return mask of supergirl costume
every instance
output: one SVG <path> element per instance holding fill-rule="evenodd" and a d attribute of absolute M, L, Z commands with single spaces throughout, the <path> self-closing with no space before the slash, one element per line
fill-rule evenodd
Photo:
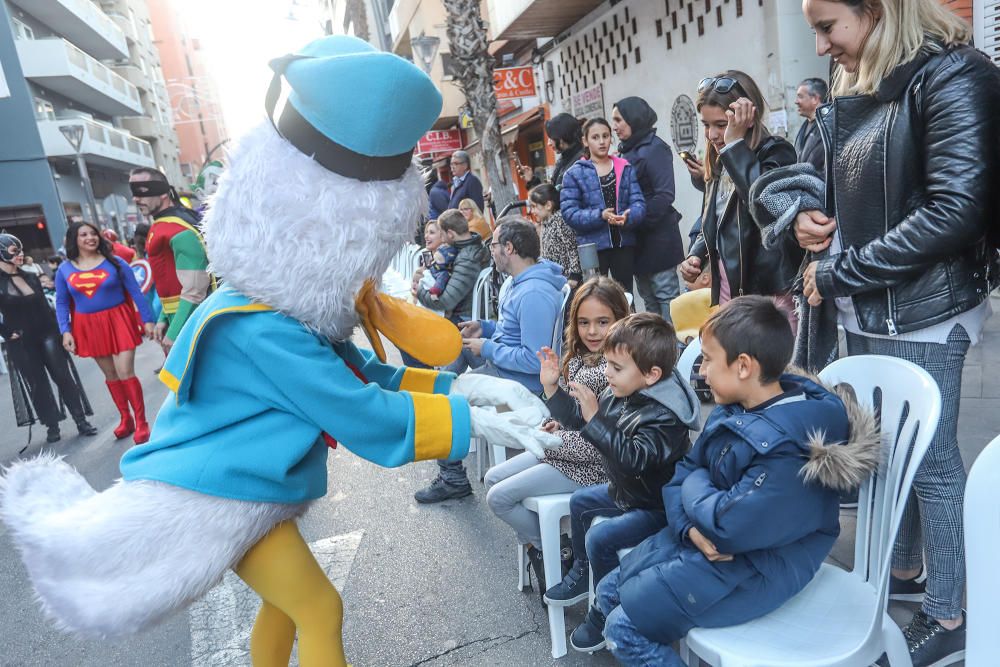
<path fill-rule="evenodd" d="M 153 324 L 155 317 L 129 266 L 122 259 L 115 257 L 113 262 L 106 259 L 92 269 L 80 270 L 69 261 L 61 263 L 56 275 L 56 311 L 60 333 L 72 332 L 76 345 L 76 353 L 82 357 L 108 357 L 137 347 L 143 341 L 135 307 L 144 322 Z M 105 382 L 122 419 L 113 432 L 120 439 L 134 432 L 134 440 L 138 444 L 148 441 L 150 429 L 145 417 L 144 398 L 140 381 L 134 376 L 127 379 Z"/>
<path fill-rule="evenodd" d="M 82 357 L 105 357 L 136 348 L 142 341 L 141 329 L 135 313 L 137 306 L 143 322 L 154 323 L 153 314 L 129 266 L 116 256 L 113 263 L 106 259 L 97 266 L 88 270 L 77 269 L 70 261 L 62 262 L 56 274 L 56 312 L 61 334 L 71 332 L 76 340 L 77 354 Z"/>
<path fill-rule="evenodd" d="M 66 418 L 61 406 L 66 406 L 82 435 L 93 435 L 98 432 L 85 418 L 93 414 L 73 363 L 62 347 L 56 319 L 48 305 L 38 276 L 19 270 L 15 275 L 0 270 L 0 333 L 6 341 L 10 364 L 10 376 L 17 426 L 28 426 L 38 421 L 48 426 L 48 442 L 56 442 L 60 437 L 58 423 Z M 0 234 L 0 259 L 10 263 L 20 251 L 20 242 L 12 235 Z M 51 388 L 49 376 L 58 388 L 58 402 Z M 12 245 L 17 247 L 18 253 L 11 253 L 8 249 Z M 22 287 L 14 280 L 15 276 L 23 280 Z M 30 294 L 24 293 L 23 284 L 30 288 Z"/>

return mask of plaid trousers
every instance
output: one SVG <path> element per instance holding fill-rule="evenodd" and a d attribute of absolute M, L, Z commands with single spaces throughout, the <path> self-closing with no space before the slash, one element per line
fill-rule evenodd
<path fill-rule="evenodd" d="M 963 503 L 966 480 L 966 473 L 957 442 L 957 432 L 963 364 L 970 345 L 969 335 L 957 324 L 950 333 L 945 344 L 912 342 L 873 338 L 847 332 L 847 346 L 850 355 L 870 354 L 897 357 L 916 364 L 929 373 L 939 386 L 942 402 L 940 421 L 933 440 L 916 474 L 893 550 L 893 567 L 897 569 L 917 569 L 926 561 L 927 575 L 926 594 L 921 608 L 932 618 L 951 619 L 960 617 L 966 582 L 963 519 Z"/>

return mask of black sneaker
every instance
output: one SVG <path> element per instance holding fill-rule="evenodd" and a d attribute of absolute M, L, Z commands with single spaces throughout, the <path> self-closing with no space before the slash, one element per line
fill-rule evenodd
<path fill-rule="evenodd" d="M 90 436 L 97 435 L 98 429 L 84 418 L 81 418 L 75 422 L 80 435 Z"/>
<path fill-rule="evenodd" d="M 557 607 L 567 607 L 587 599 L 589 595 L 589 563 L 575 561 L 569 572 L 564 577 L 562 581 L 548 589 L 543 598 L 545 602 Z"/>
<path fill-rule="evenodd" d="M 602 612 L 592 605 L 584 622 L 574 630 L 570 637 L 570 644 L 576 650 L 581 652 L 592 653 L 604 648 L 606 643 L 603 633 L 605 618 Z"/>
<path fill-rule="evenodd" d="M 942 667 L 963 659 L 965 655 L 966 631 L 966 619 L 963 611 L 962 625 L 951 631 L 947 630 L 936 621 L 921 610 L 916 612 L 910 623 L 903 630 L 913 667 Z M 883 655 L 878 664 L 882 666 L 888 665 L 887 657 Z"/>
<path fill-rule="evenodd" d="M 61 434 L 60 429 L 58 425 L 47 426 L 47 431 L 46 442 L 51 444 L 57 442 L 61 439 Z"/>
<path fill-rule="evenodd" d="M 529 574 L 533 574 L 538 586 L 537 590 L 541 593 L 544 605 L 544 595 L 546 590 L 543 555 L 542 551 L 532 546 L 527 547 L 528 567 Z"/>
<path fill-rule="evenodd" d="M 922 571 L 917 577 L 910 579 L 900 579 L 890 574 L 889 598 L 892 600 L 912 602 L 921 602 L 924 598 L 926 587 L 926 571 Z"/>
<path fill-rule="evenodd" d="M 440 502 L 451 499 L 463 498 L 472 494 L 472 490 L 471 485 L 466 482 L 464 485 L 455 485 L 445 482 L 441 477 L 437 477 L 429 486 L 416 492 L 413 496 L 418 503 L 427 504 Z"/>

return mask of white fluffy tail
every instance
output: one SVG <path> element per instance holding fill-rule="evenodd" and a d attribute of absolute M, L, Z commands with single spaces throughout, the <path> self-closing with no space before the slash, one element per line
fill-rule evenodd
<path fill-rule="evenodd" d="M 239 501 L 210 496 L 153 481 L 121 482 L 98 494 L 77 471 L 55 456 L 44 455 L 32 460 L 13 464 L 0 481 L 0 516 L 9 528 L 13 542 L 18 547 L 43 610 L 60 629 L 87 637 L 119 637 L 140 631 L 201 597 L 276 524 L 303 514 L 307 506 Z"/>

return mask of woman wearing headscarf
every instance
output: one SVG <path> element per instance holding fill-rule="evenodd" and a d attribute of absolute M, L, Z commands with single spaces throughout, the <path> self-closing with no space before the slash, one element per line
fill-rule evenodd
<path fill-rule="evenodd" d="M 71 360 L 64 350 L 55 316 L 48 304 L 37 276 L 22 270 L 24 259 L 23 246 L 18 238 L 9 234 L 0 234 L 0 335 L 5 339 L 11 363 L 11 381 L 17 426 L 32 425 L 36 419 L 47 426 L 47 442 L 52 443 L 61 439 L 59 423 L 65 418 L 59 403 L 64 404 L 72 416 L 81 435 L 97 435 L 97 429 L 85 419 L 92 413 Z M 49 376 L 58 386 L 60 402 L 56 400 L 49 382 Z"/>
<path fill-rule="evenodd" d="M 675 191 L 672 151 L 656 133 L 657 114 L 643 98 L 632 96 L 623 99 L 614 105 L 611 119 L 615 132 L 620 140 L 619 155 L 627 160 L 633 167 L 647 206 L 645 218 L 636 231 L 637 239 L 634 270 L 636 287 L 645 305 L 646 311 L 655 313 L 670 321 L 670 301 L 681 292 L 676 266 L 684 259 L 684 247 L 678 224 L 681 216 L 673 206 Z"/>

